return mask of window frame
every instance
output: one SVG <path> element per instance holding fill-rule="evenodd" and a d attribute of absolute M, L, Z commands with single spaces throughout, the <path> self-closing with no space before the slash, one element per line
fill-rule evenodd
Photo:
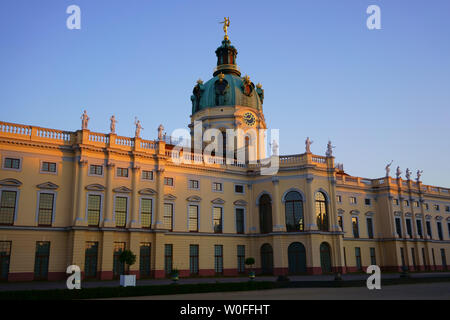
<path fill-rule="evenodd" d="M 140 179 L 142 181 L 154 181 L 154 170 L 144 170 L 144 168 L 141 172 Z M 151 179 L 148 179 L 144 178 L 144 172 L 150 172 L 151 174 Z"/>
<path fill-rule="evenodd" d="M 49 174 L 58 175 L 58 162 L 53 162 L 50 160 L 40 160 L 40 168 L 39 173 L 42 174 Z M 55 171 L 47 171 L 44 170 L 44 164 L 48 164 L 49 166 L 49 170 L 50 170 L 50 164 L 54 164 L 55 166 Z"/>
<path fill-rule="evenodd" d="M 192 179 L 188 179 L 188 189 L 191 190 L 200 190 L 200 180 Z M 197 187 L 193 186 L 196 184 L 197 184 Z"/>
<path fill-rule="evenodd" d="M 352 223 L 352 230 L 353 238 L 358 239 L 360 238 L 359 225 L 359 217 L 355 215 L 352 215 L 351 219 Z M 356 219 L 356 230 L 355 229 L 354 219 Z M 356 235 L 355 232 L 355 230 L 356 231 Z"/>
<path fill-rule="evenodd" d="M 103 196 L 104 196 L 102 192 L 94 191 L 89 191 L 87 192 L 86 193 L 86 203 L 85 216 L 85 220 L 88 224 L 89 227 L 96 227 L 100 226 L 101 223 L 103 218 L 103 212 L 104 200 Z M 89 225 L 89 196 L 92 196 L 90 195 L 96 196 L 100 196 L 100 204 L 99 221 L 98 225 Z"/>
<path fill-rule="evenodd" d="M 191 276 L 195 276 L 199 275 L 199 269 L 200 271 L 199 264 L 199 244 L 190 244 L 189 247 L 189 271 Z M 195 247 L 196 247 L 196 252 L 193 253 L 191 249 Z M 196 266 L 194 267 L 196 268 L 192 268 L 192 265 Z M 196 269 L 196 272 L 195 270 L 193 271 L 192 269 Z"/>
<path fill-rule="evenodd" d="M 172 177 L 164 177 L 164 178 L 163 182 L 164 186 L 170 187 L 174 187 L 175 179 Z M 167 183 L 170 179 L 172 182 L 172 184 L 167 184 L 166 181 Z"/>
<path fill-rule="evenodd" d="M 91 163 L 93 164 L 89 164 L 88 175 L 88 176 L 99 177 L 104 177 L 104 166 L 103 164 Z M 95 173 L 91 173 L 91 167 L 101 167 L 101 171 L 102 173 L 100 175 Z"/>
<path fill-rule="evenodd" d="M 224 207 L 221 205 L 213 205 L 212 208 L 212 227 L 213 233 L 221 234 L 224 233 Z M 214 209 L 216 208 L 220 208 L 221 210 L 221 230 L 220 232 L 216 232 L 215 228 L 215 224 L 213 223 L 217 220 L 214 217 Z"/>
<path fill-rule="evenodd" d="M 37 193 L 37 200 L 36 211 L 35 222 L 38 227 L 51 227 L 55 222 L 56 203 L 57 195 L 57 191 L 43 189 L 45 190 L 38 190 Z M 41 194 L 53 194 L 52 212 L 51 215 L 51 223 L 47 225 L 48 224 L 39 224 L 40 203 L 40 198 Z"/>
<path fill-rule="evenodd" d="M 367 216 L 366 219 L 367 234 L 369 239 L 374 239 L 375 235 L 374 228 L 374 220 L 372 216 Z M 370 220 L 370 224 L 369 223 Z M 370 226 L 370 229 L 369 227 Z"/>
<path fill-rule="evenodd" d="M 246 207 L 242 206 L 236 206 L 234 207 L 235 217 L 235 229 L 237 234 L 245 234 L 246 232 Z M 237 216 L 238 218 L 237 212 L 238 208 L 240 210 L 242 210 L 242 232 L 238 232 L 238 221 Z"/>
<path fill-rule="evenodd" d="M 190 232 L 195 233 L 197 232 L 198 234 L 200 227 L 200 207 L 199 203 L 193 203 L 189 202 L 187 206 L 187 230 Z M 195 230 L 191 230 L 191 223 L 190 208 L 192 207 L 196 207 L 196 226 Z"/>
<path fill-rule="evenodd" d="M 233 191 L 234 189 L 234 194 L 243 195 L 245 195 L 246 191 L 245 188 L 245 184 L 235 183 L 233 189 L 234 187 Z M 238 186 L 242 187 L 242 192 L 236 192 L 236 187 L 240 187 Z"/>
<path fill-rule="evenodd" d="M 165 216 L 166 210 L 165 212 L 166 205 L 170 205 L 172 209 L 171 212 L 171 228 L 169 229 L 163 229 L 172 232 L 174 228 L 175 212 L 175 206 L 174 202 L 169 201 L 165 201 L 164 204 L 163 218 L 162 220 L 163 228 L 165 228 L 165 222 L 166 214 Z"/>
<path fill-rule="evenodd" d="M 11 224 L 0 224 L 1 225 L 14 225 L 14 224 L 17 220 L 18 208 L 19 204 L 20 190 L 19 188 L 11 187 L 0 187 L 0 205 L 1 207 L 1 202 L 2 196 L 4 191 L 9 192 L 16 192 L 16 197 L 14 207 L 13 220 Z"/>
<path fill-rule="evenodd" d="M 212 184 L 211 189 L 212 187 L 212 192 L 216 192 L 223 193 L 224 191 L 224 186 L 223 182 L 221 182 L 213 181 Z M 216 190 L 215 187 L 216 184 L 221 186 L 221 189 L 220 190 Z"/>
<path fill-rule="evenodd" d="M 2 169 L 11 171 L 20 172 L 22 171 L 23 157 L 21 156 L 5 154 L 3 155 L 2 156 Z M 18 160 L 19 162 L 19 167 L 17 168 L 9 168 L 5 166 L 6 162 L 7 159 Z"/>
<path fill-rule="evenodd" d="M 151 229 L 154 225 L 154 208 L 155 198 L 150 196 L 140 196 L 139 199 L 139 223 L 143 229 Z M 150 226 L 148 227 L 144 227 L 142 224 L 143 219 L 142 218 L 142 200 L 150 200 L 151 202 L 150 224 Z"/>
<path fill-rule="evenodd" d="M 129 173 L 130 173 L 129 167 L 121 167 L 117 166 L 115 169 L 115 177 L 118 178 L 125 179 L 129 179 L 130 175 Z M 120 175 L 119 174 L 119 170 L 123 173 L 125 169 L 127 173 L 127 175 L 126 176 Z"/>
<path fill-rule="evenodd" d="M 122 228 L 120 229 L 127 228 L 129 220 L 130 203 L 130 199 L 129 195 L 121 194 L 115 194 L 113 198 L 113 216 L 114 226 L 117 228 Z M 119 226 L 117 225 L 116 216 L 116 198 L 126 198 L 126 205 L 125 218 L 125 222 L 124 226 Z"/>
<path fill-rule="evenodd" d="M 216 275 L 222 275 L 224 272 L 224 268 L 223 249 L 223 245 L 217 244 L 215 244 L 214 247 L 214 270 Z M 220 247 L 221 248 L 220 253 L 220 255 L 217 255 L 216 252 L 216 247 Z M 221 271 L 216 271 L 218 270 L 217 266 L 219 265 L 218 261 L 219 263 L 220 261 Z"/>

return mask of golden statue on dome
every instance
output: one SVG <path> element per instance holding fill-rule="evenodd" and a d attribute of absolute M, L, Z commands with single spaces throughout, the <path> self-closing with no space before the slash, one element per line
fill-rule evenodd
<path fill-rule="evenodd" d="M 224 39 L 227 40 L 229 40 L 229 38 L 227 34 L 227 30 L 230 25 L 230 21 L 229 17 L 224 17 L 224 21 L 220 22 L 220 24 L 224 23 L 223 29 L 225 33 Z"/>

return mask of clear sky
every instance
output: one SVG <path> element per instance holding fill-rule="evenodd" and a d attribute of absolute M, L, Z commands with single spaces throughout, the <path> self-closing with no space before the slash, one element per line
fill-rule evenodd
<path fill-rule="evenodd" d="M 73 131 L 80 128 L 80 115 L 86 108 L 91 119 L 89 127 L 93 132 L 109 132 L 109 116 L 115 114 L 118 121 L 117 130 L 119 135 L 134 136 L 134 116 L 140 119 L 144 128 L 143 139 L 155 139 L 158 126 L 161 122 L 169 133 L 178 128 L 186 128 L 191 110 L 190 95 L 197 79 L 209 80 L 216 63 L 215 51 L 224 37 L 220 22 L 227 16 L 231 18 L 230 39 L 238 51 L 237 62 L 244 74 L 248 74 L 254 83 L 261 82 L 265 90 L 264 111 L 269 128 L 280 128 L 280 154 L 304 153 L 304 140 L 308 135 L 314 142 L 311 148 L 313 153 L 324 155 L 328 138 L 332 141 L 337 162 L 342 162 L 346 171 L 352 175 L 373 178 L 383 177 L 385 164 L 393 159 L 392 175 L 398 164 L 405 173 L 407 166 L 415 173 L 418 168 L 424 170 L 422 180 L 427 184 L 450 187 L 450 0 L 403 0 L 387 1 L 372 0 L 234 1 L 167 0 L 163 1 L 126 0 L 1 0 L 0 5 L 0 120 Z M 366 26 L 367 8 L 371 3 L 381 7 L 381 30 L 368 30 Z M 67 7 L 73 3 L 81 7 L 81 30 L 67 30 Z"/>

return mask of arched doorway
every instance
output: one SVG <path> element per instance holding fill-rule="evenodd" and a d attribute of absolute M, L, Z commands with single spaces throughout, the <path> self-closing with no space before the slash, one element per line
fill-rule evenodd
<path fill-rule="evenodd" d="M 273 250 L 271 245 L 266 243 L 262 245 L 260 250 L 261 256 L 261 265 L 262 273 L 265 274 L 273 274 Z"/>
<path fill-rule="evenodd" d="M 289 273 L 292 274 L 305 273 L 306 271 L 306 252 L 305 248 L 303 244 L 299 242 L 294 242 L 289 245 L 288 250 L 288 257 Z"/>
<path fill-rule="evenodd" d="M 265 194 L 260 197 L 259 204 L 260 226 L 260 232 L 263 233 L 268 233 L 272 232 L 272 210 L 271 199 L 269 195 Z"/>
<path fill-rule="evenodd" d="M 331 265 L 331 251 L 330 246 L 328 243 L 324 242 L 320 245 L 320 253 L 321 263 L 322 273 L 328 273 L 332 272 Z"/>

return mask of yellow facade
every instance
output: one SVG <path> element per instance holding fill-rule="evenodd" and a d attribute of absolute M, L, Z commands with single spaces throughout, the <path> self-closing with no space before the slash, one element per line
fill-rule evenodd
<path fill-rule="evenodd" d="M 171 158 L 172 146 L 166 143 L 92 132 L 87 129 L 71 132 L 0 122 L 0 129 L 0 188 L 2 199 L 0 234 L 1 276 L 11 281 L 36 279 L 40 276 L 49 280 L 64 278 L 67 265 L 76 264 L 84 272 L 88 265 L 95 270 L 89 275 L 102 279 L 113 279 L 114 249 L 120 241 L 137 255 L 137 263 L 131 267 L 131 272 L 144 277 L 140 272 L 145 269 L 148 276 L 161 278 L 172 268 L 180 270 L 180 276 L 203 275 L 237 275 L 239 270 L 238 245 L 246 247 L 244 257 L 255 257 L 257 271 L 284 274 L 303 272 L 315 274 L 329 271 L 354 272 L 375 263 L 385 270 L 399 270 L 403 264 L 414 270 L 443 270 L 450 248 L 450 189 L 424 185 L 420 182 L 393 178 L 367 179 L 349 176 L 334 166 L 334 158 L 305 153 L 289 156 L 279 156 L 280 169 L 274 176 L 259 175 L 259 164 L 174 164 Z M 294 232 L 286 230 L 286 196 L 289 191 L 299 192 L 302 200 L 304 228 Z M 325 196 L 329 230 L 318 230 L 316 196 L 319 191 Z M 261 198 L 268 194 L 272 223 L 269 232 L 261 233 L 260 216 Z M 88 225 L 88 195 L 100 195 L 100 217 L 97 225 Z M 117 228 L 115 201 L 116 197 L 126 198 L 126 226 Z M 152 199 L 152 228 L 142 228 L 142 199 Z M 198 231 L 189 230 L 189 205 L 198 206 Z M 169 231 L 164 223 L 164 204 L 173 205 L 173 228 Z M 223 230 L 219 233 L 214 232 L 214 207 L 222 208 Z M 237 233 L 236 208 L 244 209 L 243 233 Z M 54 205 L 43 209 L 41 193 L 53 194 Z M 40 255 L 35 252 L 39 242 L 49 242 L 49 252 Z M 150 244 L 149 256 L 141 257 L 141 244 Z M 89 256 L 86 247 L 91 242 L 97 243 L 97 251 Z M 305 252 L 289 250 L 290 244 L 300 242 Z M 191 251 L 191 245 L 198 245 L 198 266 Z M 358 237 L 353 233 L 352 217 L 358 220 Z M 172 244 L 172 266 L 167 255 L 166 244 Z M 128 177 L 118 177 L 119 168 L 128 169 Z M 152 180 L 143 179 L 143 171 L 152 171 Z M 373 232 L 369 235 L 367 218 L 372 218 Z M 222 183 L 222 191 L 213 190 L 213 183 Z M 13 208 L 6 198 L 16 194 Z M 173 186 L 166 185 L 163 178 L 173 178 Z M 39 223 L 46 213 L 50 221 L 46 224 Z M 198 188 L 192 188 L 188 180 L 198 181 Z M 235 185 L 243 186 L 243 193 L 236 193 Z M 408 235 L 407 219 L 411 220 L 411 236 Z M 102 174 L 91 174 L 93 164 Z M 397 234 L 396 217 L 399 221 L 401 235 Z M 431 229 L 431 238 L 427 233 L 427 221 Z M 57 170 L 48 172 L 48 165 Z M 342 216 L 343 229 L 338 225 Z M 423 231 L 418 230 L 418 218 Z M 323 243 L 328 243 L 329 257 L 326 248 Z M 361 259 L 357 261 L 358 247 Z"/>

